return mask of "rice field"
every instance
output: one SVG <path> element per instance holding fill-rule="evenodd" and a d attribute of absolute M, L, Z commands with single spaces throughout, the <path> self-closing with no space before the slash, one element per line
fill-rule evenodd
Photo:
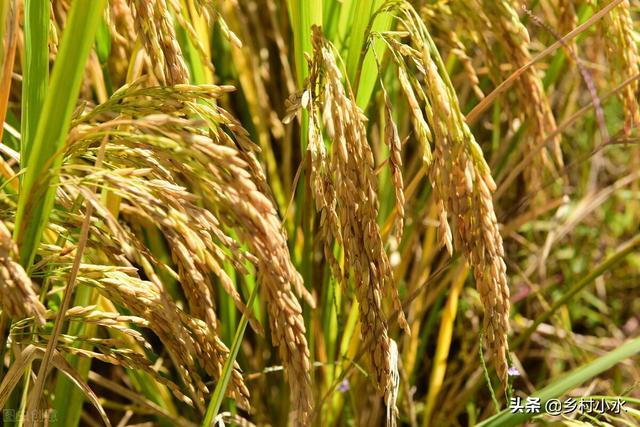
<path fill-rule="evenodd" d="M 482 426 L 640 426 L 640 1 L 625 0 L 0 0 L 0 393 L 2 424 L 21 426 Z"/>

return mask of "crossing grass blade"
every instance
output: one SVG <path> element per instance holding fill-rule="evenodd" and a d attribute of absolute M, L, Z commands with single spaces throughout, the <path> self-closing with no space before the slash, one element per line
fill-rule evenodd
<path fill-rule="evenodd" d="M 237 327 L 232 345 L 224 365 L 222 374 L 220 377 L 212 394 L 202 423 L 202 427 L 212 427 L 221 407 L 233 369 L 233 364 L 235 363 L 244 335 L 249 319 L 244 312 Z M 246 305 L 249 309 L 253 304 L 258 292 L 259 286 L 255 286 Z"/>

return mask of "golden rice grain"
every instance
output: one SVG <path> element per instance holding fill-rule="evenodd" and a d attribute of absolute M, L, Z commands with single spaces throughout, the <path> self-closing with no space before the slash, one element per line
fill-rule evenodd
<path fill-rule="evenodd" d="M 389 363 L 389 344 L 388 329 L 382 305 L 382 297 L 386 291 L 390 291 L 401 327 L 408 330 L 393 278 L 393 274 L 377 223 L 378 204 L 373 155 L 367 139 L 363 115 L 353 99 L 353 95 L 345 90 L 342 81 L 342 74 L 336 63 L 332 45 L 323 38 L 320 28 L 314 25 L 312 38 L 313 56 L 310 60 L 310 75 L 298 105 L 309 109 L 310 123 L 308 150 L 310 154 L 310 176 L 315 185 L 313 191 L 316 207 L 321 216 L 321 225 L 326 254 L 330 254 L 333 241 L 344 245 L 345 271 L 337 277 L 353 277 L 360 313 L 362 336 L 368 348 L 372 365 L 375 372 L 374 381 L 379 390 L 386 394 L 391 384 L 391 371 Z M 400 144 L 392 127 L 387 130 L 391 138 L 392 168 L 399 167 L 401 160 L 399 156 Z M 401 176 L 394 172 L 394 179 L 398 190 L 397 197 L 403 202 L 401 194 Z M 331 140 L 331 152 L 327 154 L 322 137 L 323 130 Z"/>
<path fill-rule="evenodd" d="M 604 43 L 608 60 L 619 80 L 623 81 L 638 75 L 640 71 L 640 57 L 638 49 L 638 35 L 634 29 L 631 13 L 631 5 L 629 0 L 624 0 L 608 14 L 601 23 L 602 30 L 607 39 Z M 640 124 L 640 107 L 638 101 L 638 80 L 634 81 L 624 87 L 620 95 L 623 105 L 625 120 L 625 134 L 630 135 L 632 128 Z"/>
<path fill-rule="evenodd" d="M 139 34 L 154 66 L 153 70 L 158 80 L 162 84 L 171 85 L 187 83 L 189 78 L 188 71 L 179 45 L 175 35 L 175 31 L 167 5 L 166 0 L 129 0 L 129 4 L 133 13 L 134 21 Z"/>
<path fill-rule="evenodd" d="M 29 277 L 19 263 L 15 261 L 17 254 L 17 248 L 13 240 L 10 232 L 4 223 L 0 221 L 0 307 L 4 311 L 13 319 L 21 319 L 27 317 L 33 317 L 39 324 L 43 325 L 45 321 L 45 308 L 39 300 L 32 283 Z"/>
<path fill-rule="evenodd" d="M 215 277 L 234 301 L 239 310 L 249 315 L 253 328 L 260 332 L 261 328 L 245 307 L 233 283 L 222 266 L 230 262 L 239 273 L 248 274 L 246 265 L 253 264 L 267 302 L 273 344 L 278 347 L 291 388 L 292 410 L 303 425 L 308 423 L 313 403 L 310 375 L 310 358 L 299 295 L 313 306 L 315 301 L 306 289 L 290 258 L 285 235 L 260 164 L 255 155 L 256 147 L 240 124 L 227 112 L 217 105 L 216 97 L 231 89 L 227 87 L 176 85 L 170 88 L 144 87 L 134 84 L 115 93 L 109 101 L 88 112 L 76 122 L 68 156 L 85 156 L 97 134 L 126 125 L 127 133 L 114 133 L 105 158 L 110 167 L 97 170 L 73 161 L 67 166 L 61 178 L 70 192 L 80 192 L 88 198 L 83 188 L 100 183 L 120 198 L 120 221 L 112 217 L 99 203 L 95 203 L 95 210 L 121 241 L 117 245 L 130 262 L 141 266 L 149 281 L 135 281 L 138 291 L 131 295 L 132 285 L 122 288 L 113 281 L 98 278 L 101 290 L 139 316 L 148 319 L 152 328 L 170 350 L 174 363 L 190 388 L 195 403 L 201 402 L 205 390 L 194 366 L 195 359 L 212 376 L 219 378 L 228 350 L 217 336 L 217 321 L 212 291 Z M 139 238 L 120 225 L 121 220 L 135 228 L 137 224 L 155 226 L 163 234 L 177 272 L 158 261 L 138 242 Z M 163 289 L 156 270 L 163 270 L 179 281 L 189 305 L 189 315 L 178 309 Z M 236 363 L 229 394 L 246 407 L 248 392 Z M 185 355 L 177 353 L 176 336 L 188 350 Z M 114 114 L 121 114 L 138 118 L 103 120 Z M 158 318 L 162 306 L 167 313 L 164 319 Z M 227 234 L 230 229 L 235 230 L 236 238 Z M 162 115 L 156 110 L 162 104 Z"/>
<path fill-rule="evenodd" d="M 541 195 L 542 181 L 544 177 L 543 173 L 545 169 L 555 172 L 564 165 L 562 153 L 560 147 L 560 135 L 553 136 L 550 142 L 546 145 L 546 139 L 556 131 L 556 124 L 550 103 L 544 91 L 542 80 L 534 66 L 525 71 L 515 83 L 515 87 L 518 92 L 518 107 L 521 113 L 521 119 L 525 119 L 531 123 L 529 132 L 531 136 L 527 143 L 530 151 L 536 150 L 540 146 L 544 146 L 526 171 L 526 182 L 529 189 Z M 531 57 L 529 50 L 530 41 L 528 31 L 522 23 L 512 4 L 506 1 L 483 0 L 475 6 L 481 11 L 478 15 L 486 15 L 481 23 L 476 20 L 478 26 L 477 31 L 482 31 L 484 27 L 490 30 L 495 41 L 500 44 L 509 61 L 517 69 L 530 63 Z M 487 51 L 491 51 L 491 46 L 484 46 Z M 486 58 L 493 58 L 490 54 Z"/>
<path fill-rule="evenodd" d="M 495 185 L 481 150 L 465 121 L 445 69 L 425 25 L 413 8 L 405 2 L 400 2 L 387 7 L 399 14 L 410 35 L 411 46 L 396 51 L 400 54 L 395 56 L 400 80 L 408 79 L 409 73 L 404 70 L 417 63 L 425 75 L 424 93 L 420 91 L 419 83 L 415 80 L 405 86 L 414 88 L 424 102 L 427 120 L 432 126 L 432 138 L 422 143 L 434 145 L 433 160 L 430 164 L 429 176 L 433 187 L 433 194 L 438 205 L 441 241 L 448 251 L 453 250 L 453 243 L 461 249 L 473 270 L 475 280 L 485 311 L 484 322 L 486 340 L 495 358 L 496 369 L 501 380 L 506 384 L 507 372 L 507 336 L 509 329 L 509 312 L 510 306 L 503 246 L 492 201 L 492 195 Z M 394 34 L 382 34 L 389 40 Z"/>

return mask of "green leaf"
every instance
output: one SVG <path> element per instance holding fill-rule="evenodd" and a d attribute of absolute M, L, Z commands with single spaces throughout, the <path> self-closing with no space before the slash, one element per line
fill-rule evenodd
<path fill-rule="evenodd" d="M 43 120 L 38 121 L 34 138 L 31 142 L 23 141 L 24 150 L 29 153 L 22 165 L 26 170 L 19 197 L 14 236 L 20 248 L 20 262 L 25 267 L 29 267 L 32 263 L 53 206 L 57 180 L 57 171 L 62 161 L 62 152 L 70 124 L 71 115 L 75 107 L 84 73 L 86 62 L 98 28 L 106 0 L 95 0 L 91 1 L 75 0 L 72 4 L 55 65 L 40 116 Z"/>
<path fill-rule="evenodd" d="M 29 149 L 33 141 L 43 105 L 49 78 L 49 50 L 48 45 L 50 0 L 25 0 L 24 7 L 25 20 L 24 31 L 24 65 L 23 74 L 21 132 L 22 137 L 21 152 L 21 158 L 25 162 L 30 153 Z"/>
<path fill-rule="evenodd" d="M 102 65 L 106 64 L 109 58 L 111 51 L 111 36 L 110 29 L 107 22 L 103 19 L 100 24 L 96 36 L 96 52 L 98 56 L 99 60 Z"/>
<path fill-rule="evenodd" d="M 356 95 L 356 101 L 359 107 L 366 109 L 377 83 L 378 75 L 378 68 L 372 51 L 374 47 L 379 54 L 385 46 L 379 39 L 369 44 L 369 36 L 372 31 L 385 31 L 390 29 L 393 23 L 393 17 L 389 12 L 377 13 L 380 7 L 384 4 L 385 0 L 345 0 L 341 6 L 337 35 L 333 41 L 338 51 L 346 55 L 346 65 L 347 77 Z"/>
<path fill-rule="evenodd" d="M 296 70 L 299 87 L 301 87 L 308 73 L 308 70 L 304 54 L 306 52 L 310 54 L 312 52 L 311 37 L 311 29 L 312 25 L 322 25 L 323 9 L 323 0 L 287 0 L 294 41 L 294 50 Z"/>

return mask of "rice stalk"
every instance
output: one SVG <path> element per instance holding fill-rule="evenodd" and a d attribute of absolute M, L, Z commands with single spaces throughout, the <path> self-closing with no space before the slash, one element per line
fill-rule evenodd
<path fill-rule="evenodd" d="M 404 229 L 405 207 L 404 183 L 402 173 L 402 144 L 397 127 L 393 119 L 391 103 L 387 91 L 383 89 L 384 102 L 385 106 L 385 127 L 384 131 L 385 137 L 385 142 L 390 152 L 389 161 L 395 193 L 395 200 L 397 213 L 395 217 L 395 237 L 398 242 L 401 242 Z"/>
<path fill-rule="evenodd" d="M 110 37 L 109 42 L 109 53 L 106 62 L 106 67 L 113 86 L 118 87 L 127 81 L 127 77 L 136 65 L 135 56 L 130 63 L 129 61 L 136 49 L 136 44 L 137 36 L 132 11 L 127 0 L 112 0 L 109 4 L 109 12 L 106 17 Z"/>
<path fill-rule="evenodd" d="M 441 1 L 431 5 L 421 8 L 420 13 L 425 22 L 432 31 L 433 36 L 442 52 L 443 58 L 447 53 L 442 51 L 443 46 L 447 48 L 450 54 L 459 60 L 462 66 L 462 71 L 471 87 L 476 97 L 481 101 L 485 96 L 480 85 L 480 78 L 478 72 L 478 61 L 474 64 L 475 55 L 469 56 L 471 50 L 467 48 L 461 38 L 464 37 L 466 32 L 461 29 L 461 25 L 454 20 L 454 2 L 446 1 Z M 481 35 L 472 33 L 468 35 L 474 40 Z"/>

